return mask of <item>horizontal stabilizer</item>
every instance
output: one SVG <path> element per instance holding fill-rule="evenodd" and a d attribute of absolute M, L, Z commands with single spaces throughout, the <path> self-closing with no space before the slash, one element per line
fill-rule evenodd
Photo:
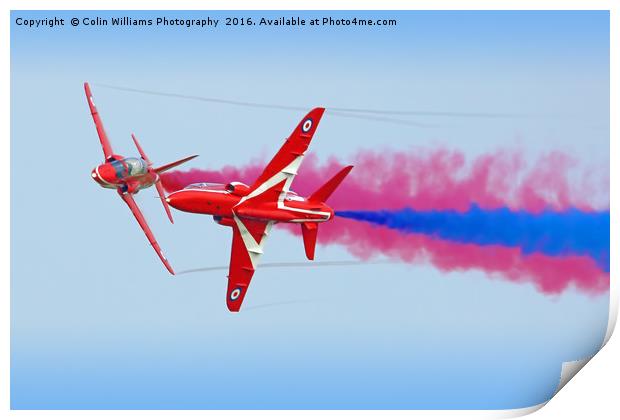
<path fill-rule="evenodd" d="M 347 166 L 341 170 L 333 177 L 326 183 L 322 186 L 308 198 L 308 201 L 318 203 L 325 202 L 331 195 L 349 173 L 352 170 L 353 166 Z"/>

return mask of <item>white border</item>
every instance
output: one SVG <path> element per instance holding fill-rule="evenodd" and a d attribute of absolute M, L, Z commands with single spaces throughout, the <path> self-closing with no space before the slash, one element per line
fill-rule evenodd
<path fill-rule="evenodd" d="M 251 0 L 224 1 L 172 0 L 95 0 L 91 1 L 63 0 L 50 1 L 40 0 L 10 0 L 2 2 L 4 17 L 0 22 L 0 33 L 3 62 L 2 71 L 3 100 L 0 111 L 0 125 L 3 129 L 5 141 L 2 142 L 0 171 L 4 179 L 9 179 L 10 151 L 10 66 L 10 10 L 114 10 L 118 9 L 145 10 L 167 9 L 172 10 L 342 10 L 440 10 L 444 9 L 459 10 L 611 10 L 611 117 L 611 139 L 618 140 L 618 76 L 620 72 L 618 53 L 618 41 L 620 37 L 617 1 L 609 0 L 437 0 L 410 0 L 406 2 L 399 0 L 359 0 L 354 2 L 345 0 L 298 0 L 294 2 L 281 0 L 266 0 L 259 2 Z M 0 397 L 3 403 L 2 414 L 28 419 L 37 417 L 60 418 L 135 418 L 203 418 L 206 414 L 215 418 L 232 418 L 247 417 L 276 419 L 283 418 L 315 418 L 319 413 L 304 411 L 212 411 L 205 413 L 201 411 L 9 411 L 10 359 L 9 335 L 10 321 L 10 222 L 9 205 L 2 207 L 2 230 L 5 239 L 2 244 L 1 262 L 4 269 L 4 291 L 1 295 L 3 344 L 0 348 L 1 362 Z M 536 413 L 537 418 L 581 418 L 589 413 L 599 413 L 594 418 L 616 418 L 619 412 L 617 393 L 618 376 L 620 347 L 615 338 L 603 351 L 604 359 L 597 363 L 598 356 L 587 366 L 578 386 L 571 383 L 551 403 L 548 408 Z M 489 411 L 327 411 L 319 414 L 331 418 L 443 418 L 447 417 L 498 418 L 520 416 L 536 410 L 541 406 L 518 410 Z M 618 255 L 617 168 L 613 159 L 618 156 L 618 145 L 612 140 L 610 150 L 612 158 L 611 171 L 611 255 Z M 618 287 L 612 278 L 609 323 L 605 343 L 610 339 L 616 322 L 618 309 Z M 618 271 L 618 258 L 611 258 L 611 273 Z M 5 189 L 11 188 L 5 181 Z M 11 192 L 4 191 L 5 198 Z"/>

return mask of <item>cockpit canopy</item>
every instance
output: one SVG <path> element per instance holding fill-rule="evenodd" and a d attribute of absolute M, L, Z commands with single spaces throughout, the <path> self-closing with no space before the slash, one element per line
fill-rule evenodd
<path fill-rule="evenodd" d="M 146 162 L 142 159 L 138 158 L 125 158 L 124 161 L 128 168 L 129 175 L 132 176 L 141 175 L 147 173 L 148 166 Z"/>

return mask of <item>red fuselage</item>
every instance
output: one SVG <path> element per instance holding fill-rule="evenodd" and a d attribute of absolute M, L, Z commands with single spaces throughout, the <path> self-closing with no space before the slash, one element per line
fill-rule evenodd
<path fill-rule="evenodd" d="M 243 200 L 247 193 L 248 187 L 242 183 L 220 184 L 201 183 L 189 185 L 184 189 L 171 193 L 166 199 L 171 206 L 179 210 L 186 212 L 212 215 L 217 222 L 224 225 L 230 225 L 233 221 L 233 207 L 235 215 L 249 219 L 279 222 L 295 223 L 314 222 L 324 222 L 330 220 L 334 213 L 330 207 L 323 203 L 311 203 L 290 190 L 281 200 L 263 201 L 252 206 L 245 206 L 241 208 L 234 208 Z"/>
<path fill-rule="evenodd" d="M 141 189 L 149 187 L 156 183 L 159 177 L 157 173 L 153 171 L 149 171 L 147 162 L 140 158 L 124 158 L 119 155 L 115 155 L 113 159 L 94 168 L 91 173 L 92 178 L 104 188 L 116 189 L 120 188 L 124 190 L 123 192 L 136 193 Z"/>

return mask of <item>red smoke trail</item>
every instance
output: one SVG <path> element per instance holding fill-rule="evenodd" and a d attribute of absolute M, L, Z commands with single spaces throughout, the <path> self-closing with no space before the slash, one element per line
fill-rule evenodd
<path fill-rule="evenodd" d="M 306 158 L 293 184 L 294 190 L 303 195 L 308 195 L 346 164 L 351 163 L 356 167 L 330 199 L 329 204 L 338 210 L 368 210 L 412 208 L 418 210 L 436 210 L 453 209 L 465 211 L 473 204 L 487 209 L 503 207 L 540 213 L 543 209 L 562 210 L 572 207 L 585 211 L 608 208 L 609 179 L 605 167 L 602 174 L 594 170 L 580 170 L 575 160 L 560 152 L 552 152 L 540 157 L 531 165 L 521 153 L 504 151 L 480 156 L 468 163 L 464 153 L 440 149 L 431 151 L 363 151 L 343 163 L 332 157 L 323 164 L 312 154 Z M 428 262 L 445 271 L 477 269 L 515 281 L 530 281 L 545 293 L 559 293 L 572 283 L 582 291 L 597 292 L 608 290 L 609 274 L 602 272 L 589 257 L 554 257 L 537 254 L 522 255 L 520 249 L 497 246 L 483 246 L 456 243 L 421 235 L 399 233 L 388 229 L 348 220 L 337 219 L 320 227 L 319 241 L 324 244 L 340 244 L 360 258 L 367 259 L 381 254 L 408 262 Z M 265 165 L 261 162 L 253 162 L 242 168 L 225 167 L 220 170 L 197 170 L 169 172 L 161 176 L 167 191 L 180 189 L 193 182 L 221 182 L 240 181 L 251 184 Z M 300 234 L 298 227 L 282 225 L 296 235 Z"/>

